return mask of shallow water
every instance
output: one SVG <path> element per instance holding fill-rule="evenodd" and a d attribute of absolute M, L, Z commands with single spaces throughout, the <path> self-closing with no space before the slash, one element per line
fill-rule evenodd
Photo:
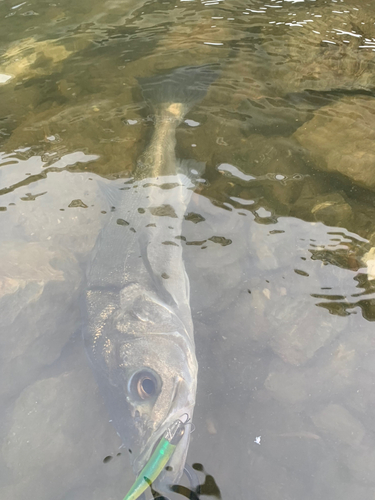
<path fill-rule="evenodd" d="M 80 305 L 87 265 L 98 234 L 108 219 L 111 207 L 102 185 L 129 177 L 153 130 L 153 115 L 142 95 L 138 80 L 182 66 L 213 64 L 220 69 L 205 98 L 191 110 L 177 132 L 177 157 L 205 162 L 207 168 L 190 204 L 183 228 L 185 263 L 189 277 L 199 372 L 195 424 L 187 461 L 196 465 L 202 484 L 202 497 L 249 499 L 373 499 L 375 495 L 375 342 L 373 337 L 375 274 L 374 92 L 375 8 L 370 1 L 247 1 L 62 2 L 58 3 L 28 2 L 0 2 L 0 249 L 0 416 L 0 497 L 12 500 L 35 498 L 46 500 L 123 499 L 133 479 L 128 457 L 112 425 L 82 346 Z"/>

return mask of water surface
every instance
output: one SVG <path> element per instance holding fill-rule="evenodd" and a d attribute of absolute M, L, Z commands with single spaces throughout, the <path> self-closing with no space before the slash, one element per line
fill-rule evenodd
<path fill-rule="evenodd" d="M 0 497 L 12 500 L 35 498 L 42 500 L 122 500 L 133 479 L 127 454 L 112 426 L 83 349 L 80 305 L 90 253 L 112 207 L 102 187 L 129 177 L 151 136 L 154 117 L 140 90 L 139 79 L 162 74 L 181 66 L 215 64 L 221 71 L 204 99 L 191 110 L 177 132 L 177 157 L 206 163 L 206 169 L 186 214 L 183 230 L 185 263 L 189 277 L 199 372 L 195 425 L 187 461 L 201 471 L 202 497 L 249 499 L 374 499 L 375 491 L 374 363 L 375 275 L 374 87 L 375 9 L 371 2 L 306 0 L 96 2 L 91 1 L 48 3 L 38 1 L 0 2 L 0 312 L 0 409 Z"/>

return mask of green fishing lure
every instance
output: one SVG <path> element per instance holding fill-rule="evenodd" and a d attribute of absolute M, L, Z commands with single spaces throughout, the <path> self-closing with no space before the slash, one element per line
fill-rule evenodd
<path fill-rule="evenodd" d="M 123 500 L 135 500 L 154 482 L 165 467 L 173 454 L 177 445 L 185 433 L 185 427 L 189 419 L 185 423 L 178 419 L 167 429 L 149 460 L 138 476 L 130 490 Z"/>

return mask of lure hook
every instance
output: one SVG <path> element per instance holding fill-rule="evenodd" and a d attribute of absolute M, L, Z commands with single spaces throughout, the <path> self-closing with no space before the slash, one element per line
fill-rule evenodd
<path fill-rule="evenodd" d="M 184 425 L 190 425 L 191 427 L 190 434 L 194 432 L 196 428 L 195 424 L 192 422 L 188 422 Z"/>

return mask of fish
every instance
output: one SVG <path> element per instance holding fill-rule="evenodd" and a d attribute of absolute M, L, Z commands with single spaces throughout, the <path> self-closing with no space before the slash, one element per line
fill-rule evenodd
<path fill-rule="evenodd" d="M 112 212 L 95 245 L 87 274 L 83 336 L 86 350 L 113 424 L 130 454 L 135 475 L 143 469 L 161 438 L 170 426 L 185 415 L 192 420 L 196 397 L 198 365 L 195 351 L 194 332 L 190 302 L 190 286 L 183 259 L 182 222 L 193 192 L 204 169 L 204 164 L 191 160 L 176 159 L 176 130 L 191 107 L 203 97 L 218 72 L 211 67 L 186 67 L 177 69 L 166 75 L 142 79 L 140 83 L 145 100 L 154 106 L 154 131 L 148 146 L 138 160 L 133 177 L 104 187 Z M 167 468 L 159 476 L 157 485 L 159 492 L 168 491 L 171 485 L 176 484 L 183 473 L 191 432 L 185 432 L 175 449 Z"/>

